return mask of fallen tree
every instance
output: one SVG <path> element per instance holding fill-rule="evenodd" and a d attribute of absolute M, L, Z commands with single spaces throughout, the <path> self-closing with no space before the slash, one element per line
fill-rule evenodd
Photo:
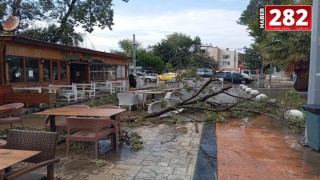
<path fill-rule="evenodd" d="M 257 100 L 256 98 L 259 94 L 252 96 L 244 97 L 230 93 L 231 88 L 236 88 L 236 86 L 229 84 L 226 86 L 219 89 L 214 89 L 213 84 L 218 81 L 213 76 L 206 81 L 199 87 L 189 87 L 184 84 L 184 88 L 190 91 L 194 91 L 192 96 L 174 105 L 160 110 L 160 111 L 144 115 L 142 119 L 146 120 L 150 118 L 161 116 L 161 115 L 172 111 L 176 111 L 182 108 L 184 109 L 184 112 L 192 111 L 203 112 L 209 112 L 217 114 L 222 113 L 234 113 L 236 112 L 244 114 L 244 116 L 259 115 L 264 115 L 272 118 L 276 120 L 280 123 L 284 125 L 299 131 L 304 131 L 305 119 L 287 119 L 283 116 L 285 112 L 291 109 L 297 109 L 301 110 L 302 106 L 304 102 L 295 92 L 291 91 L 287 92 L 278 99 L 269 99 Z M 212 100 L 214 98 L 220 94 L 225 94 L 237 100 L 233 103 L 227 104 L 222 103 L 218 103 Z M 216 122 L 220 119 L 211 119 L 211 120 Z M 204 120 L 197 119 L 196 122 L 200 122 Z M 183 112 L 179 114 L 183 116 Z"/>

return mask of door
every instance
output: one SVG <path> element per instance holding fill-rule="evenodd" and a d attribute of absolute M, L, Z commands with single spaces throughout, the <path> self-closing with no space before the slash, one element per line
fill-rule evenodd
<path fill-rule="evenodd" d="M 87 64 L 83 64 L 71 63 L 70 66 L 70 83 L 86 83 L 90 82 L 88 80 L 87 72 L 88 74 L 88 66 Z"/>

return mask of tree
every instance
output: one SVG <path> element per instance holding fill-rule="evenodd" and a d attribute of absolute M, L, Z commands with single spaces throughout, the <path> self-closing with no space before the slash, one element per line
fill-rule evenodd
<path fill-rule="evenodd" d="M 294 86 L 296 90 L 301 91 L 306 91 L 308 86 L 308 69 L 310 49 L 310 32 L 268 32 L 258 27 L 258 7 L 263 6 L 267 4 L 288 4 L 297 5 L 295 4 L 311 5 L 313 1 L 309 0 L 302 0 L 298 1 L 292 0 L 251 0 L 245 11 L 244 10 L 239 19 L 238 23 L 242 25 L 246 25 L 248 27 L 249 35 L 253 37 L 255 41 L 254 46 L 257 47 L 257 52 L 262 55 L 263 61 L 265 64 L 271 62 L 280 68 L 285 69 L 288 74 L 295 72 L 297 76 L 297 80 Z"/>
<path fill-rule="evenodd" d="M 161 42 L 153 46 L 153 53 L 157 56 L 161 57 L 161 58 L 166 64 L 168 63 L 172 65 L 174 69 L 183 69 L 187 67 L 190 62 L 190 58 L 192 54 L 198 51 L 200 44 L 201 46 L 201 41 L 199 37 L 196 37 L 193 39 L 186 35 L 181 33 L 174 33 L 172 34 L 167 36 L 166 39 L 162 39 Z"/>
<path fill-rule="evenodd" d="M 3 0 L 0 4 L 0 16 L 2 21 L 12 15 L 20 17 L 20 26 L 18 30 L 20 35 L 34 35 L 34 38 L 50 35 L 44 39 L 46 39 L 50 42 L 56 43 L 69 44 L 75 40 L 70 40 L 76 35 L 74 28 L 80 26 L 87 32 L 92 32 L 96 26 L 102 29 L 108 27 L 111 31 L 113 23 L 113 17 L 114 13 L 112 7 L 112 0 L 27 0 Z M 36 27 L 36 25 L 39 21 L 48 23 L 49 28 Z M 43 30 L 37 32 L 41 35 L 35 35 L 35 34 L 39 28 Z M 30 34 L 30 29 L 34 31 Z M 123 0 L 124 2 L 128 2 L 128 0 Z"/>
<path fill-rule="evenodd" d="M 261 69 L 262 67 L 262 60 L 261 56 L 258 51 L 257 47 L 253 44 L 249 47 L 244 47 L 244 54 L 240 54 L 239 57 L 246 65 L 250 70 Z"/>
<path fill-rule="evenodd" d="M 164 69 L 165 65 L 161 58 L 153 54 L 152 51 L 149 51 L 145 49 L 138 49 L 137 52 L 137 65 L 138 65 L 150 70 L 157 70 L 155 71 L 160 72 Z"/>
<path fill-rule="evenodd" d="M 214 58 L 210 56 L 204 51 L 199 51 L 199 52 L 192 54 L 189 59 L 189 63 L 188 66 L 190 67 L 199 68 L 203 68 L 217 70 L 218 68 L 218 64 L 215 63 Z"/>
<path fill-rule="evenodd" d="M 124 53 L 132 58 L 133 58 L 133 41 L 130 39 L 122 39 L 124 40 L 120 40 L 118 43 L 118 44 L 120 47 L 123 53 Z M 139 42 L 135 42 L 136 44 L 136 49 L 140 48 L 141 47 L 141 43 Z"/>

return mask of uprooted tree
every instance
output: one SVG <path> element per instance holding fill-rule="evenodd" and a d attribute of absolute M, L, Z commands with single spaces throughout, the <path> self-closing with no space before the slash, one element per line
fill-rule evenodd
<path fill-rule="evenodd" d="M 266 99 L 256 100 L 256 96 L 260 94 L 254 96 L 248 95 L 244 97 L 239 95 L 242 90 L 235 86 L 229 84 L 224 87 L 218 88 L 213 88 L 213 86 L 217 84 L 218 80 L 213 76 L 200 86 L 190 87 L 185 84 L 184 88 L 189 91 L 194 91 L 192 96 L 180 102 L 173 105 L 173 106 L 164 108 L 157 112 L 145 115 L 143 119 L 153 118 L 172 111 L 176 111 L 183 108 L 185 112 L 191 111 L 196 112 L 205 112 L 207 117 L 206 120 L 195 119 L 196 122 L 210 121 L 219 122 L 222 116 L 246 117 L 256 115 L 263 115 L 271 117 L 286 126 L 297 131 L 303 131 L 305 123 L 305 119 L 289 118 L 284 117 L 285 112 L 292 109 L 297 109 L 301 110 L 302 105 L 305 103 L 298 94 L 293 91 L 286 92 L 277 99 Z M 220 94 L 225 94 L 236 99 L 235 103 L 226 104 L 222 103 L 218 103 L 213 99 Z M 232 88 L 237 88 L 232 90 L 240 93 L 231 93 Z M 193 81 L 199 83 L 199 79 Z M 180 113 L 182 117 L 185 113 Z"/>

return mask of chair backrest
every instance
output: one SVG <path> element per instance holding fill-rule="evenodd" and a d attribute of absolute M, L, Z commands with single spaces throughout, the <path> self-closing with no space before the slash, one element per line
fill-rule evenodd
<path fill-rule="evenodd" d="M 169 92 L 168 91 L 164 97 L 166 99 L 167 98 L 171 98 L 173 91 Z"/>
<path fill-rule="evenodd" d="M 110 119 L 106 119 L 90 117 L 68 117 L 66 118 L 67 124 L 67 131 L 70 136 L 71 132 L 75 129 L 80 130 L 89 130 L 94 132 L 98 132 L 101 129 L 107 126 L 113 125 L 116 129 L 117 131 L 118 129 L 118 125 L 116 121 Z"/>
<path fill-rule="evenodd" d="M 2 113 L 1 112 L 1 117 L 16 116 L 22 116 L 23 112 L 23 110 L 24 104 L 22 103 L 9 103 L 11 104 L 6 104 L 1 106 L 12 107 L 13 109 L 6 111 Z"/>
<path fill-rule="evenodd" d="M 164 109 L 169 107 L 173 107 L 177 104 L 183 102 L 179 99 L 173 98 L 168 98 L 164 99 L 160 101 L 156 101 L 150 104 L 148 108 L 148 113 L 153 113 L 158 112 Z M 172 113 L 169 112 L 165 113 L 159 116 L 161 117 L 170 116 L 171 114 Z M 183 110 L 183 108 L 181 108 L 176 111 L 178 112 L 182 112 Z"/>
<path fill-rule="evenodd" d="M 117 93 L 117 96 L 119 101 L 119 105 L 133 105 L 138 104 L 138 96 L 137 94 L 127 93 Z"/>
<path fill-rule="evenodd" d="M 9 149 L 31 150 L 37 151 L 41 151 L 41 153 L 34 156 L 23 161 L 26 162 L 37 163 L 55 158 L 56 147 L 58 139 L 58 133 L 56 132 L 37 131 L 21 130 L 16 130 L 10 129 L 7 135 L 7 143 L 6 148 Z"/>

